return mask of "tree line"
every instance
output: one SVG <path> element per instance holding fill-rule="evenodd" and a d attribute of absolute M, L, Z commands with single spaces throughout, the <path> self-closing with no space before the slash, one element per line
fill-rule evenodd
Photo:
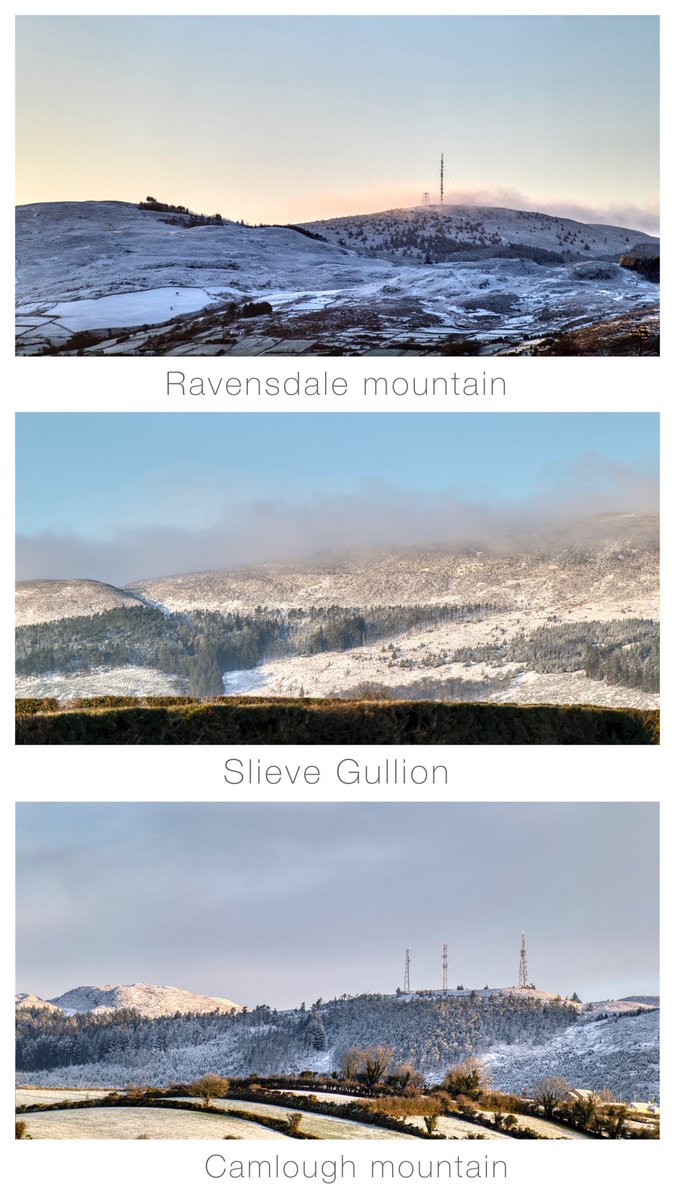
<path fill-rule="evenodd" d="M 376 606 L 366 608 L 329 606 L 285 611 L 260 608 L 251 613 L 198 611 L 168 614 L 159 609 L 142 606 L 113 609 L 89 616 L 66 618 L 59 621 L 16 627 L 16 670 L 18 675 L 69 674 L 127 666 L 151 667 L 181 678 L 189 695 L 214 696 L 223 693 L 223 675 L 230 671 L 254 668 L 267 661 L 291 655 L 312 655 L 324 652 L 348 650 L 433 624 L 472 621 L 498 611 L 493 604 Z"/>

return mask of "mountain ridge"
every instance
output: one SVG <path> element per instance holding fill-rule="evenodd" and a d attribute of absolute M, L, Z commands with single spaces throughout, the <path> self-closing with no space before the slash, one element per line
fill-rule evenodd
<path fill-rule="evenodd" d="M 112 1012 L 121 1009 L 133 1009 L 142 1015 L 151 1017 L 170 1016 L 177 1013 L 236 1012 L 241 1011 L 242 1006 L 230 1000 L 198 994 L 169 986 L 139 983 L 135 984 L 80 985 L 47 1001 L 29 994 L 21 993 L 17 996 L 17 1007 L 29 1008 L 36 1006 L 59 1010 L 69 1015 L 79 1012 L 99 1013 Z"/>

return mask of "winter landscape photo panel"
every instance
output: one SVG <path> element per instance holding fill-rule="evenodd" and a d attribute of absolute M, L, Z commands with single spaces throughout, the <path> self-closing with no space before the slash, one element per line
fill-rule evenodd
<path fill-rule="evenodd" d="M 441 803 L 267 804 L 252 803 L 127 803 L 19 804 L 17 818 L 17 1120 L 20 1136 L 34 1138 L 360 1138 L 608 1140 L 659 1137 L 658 805 L 633 803 Z M 164 902 L 163 886 L 168 877 L 183 879 L 181 913 Z M 447 847 L 453 846 L 452 887 L 448 887 Z M 513 873 L 514 855 L 527 861 L 527 871 Z M 632 880 L 629 891 L 616 886 L 617 878 Z"/>
<path fill-rule="evenodd" d="M 42 414 L 21 414 L 17 421 L 16 704 L 19 741 L 280 742 L 653 742 L 659 739 L 659 617 L 658 415 L 646 413 L 470 414 Z"/>
<path fill-rule="evenodd" d="M 659 22 L 656 16 L 221 16 L 211 17 L 20 16 L 17 34 L 16 350 L 20 355 L 482 355 L 657 355 L 659 346 Z"/>

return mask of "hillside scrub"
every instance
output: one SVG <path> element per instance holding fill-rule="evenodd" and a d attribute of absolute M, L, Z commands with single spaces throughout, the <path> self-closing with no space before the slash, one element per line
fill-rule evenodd
<path fill-rule="evenodd" d="M 420 701 L 283 699 L 226 697 L 212 703 L 196 703 L 188 698 L 173 698 L 169 704 L 138 700 L 54 711 L 22 711 L 20 700 L 16 718 L 16 744 L 192 744 L 319 745 L 603 744 L 659 744 L 659 710 L 614 709 L 585 706 L 530 705 Z"/>

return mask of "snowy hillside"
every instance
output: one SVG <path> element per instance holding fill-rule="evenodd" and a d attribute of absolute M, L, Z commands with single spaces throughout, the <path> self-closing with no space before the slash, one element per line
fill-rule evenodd
<path fill-rule="evenodd" d="M 603 259 L 613 261 L 638 243 L 658 243 L 658 239 L 644 235 L 641 231 L 606 225 L 594 225 L 537 212 L 526 212 L 505 208 L 445 204 L 387 211 L 309 223 L 305 227 L 338 244 L 365 254 L 384 254 L 390 257 L 411 257 L 436 261 L 465 254 L 466 250 L 488 251 L 486 256 L 515 248 L 521 252 L 539 249 L 566 258 L 578 260 Z"/>
<path fill-rule="evenodd" d="M 141 600 L 111 585 L 94 580 L 73 579 L 69 580 L 36 580 L 17 582 L 15 596 L 15 616 L 17 626 L 57 621 L 65 617 L 86 616 L 112 609 L 143 606 Z"/>
<path fill-rule="evenodd" d="M 158 1017 L 192 1013 L 227 1012 L 239 1011 L 242 1007 L 230 1000 L 200 995 L 172 987 L 139 983 L 131 985 L 110 985 L 78 987 L 52 999 L 48 1003 L 68 1014 L 79 1013 L 101 1013 L 124 1009 L 133 1009 L 145 1017 Z"/>
<path fill-rule="evenodd" d="M 246 568 L 197 572 L 129 583 L 126 591 L 142 600 L 161 604 L 171 611 L 245 611 L 263 607 L 276 610 L 314 606 L 364 607 L 385 604 L 401 605 L 480 602 L 562 610 L 597 604 L 599 616 L 603 605 L 625 607 L 645 615 L 656 615 L 651 606 L 658 588 L 658 515 L 618 513 L 575 523 L 567 529 L 545 531 L 512 539 L 517 549 L 491 549 L 489 538 L 470 547 L 424 546 L 319 556 L 294 563 L 270 563 Z"/>
<path fill-rule="evenodd" d="M 640 1011 L 637 1005 L 601 1018 L 579 1003 L 533 989 L 499 988 L 475 991 L 349 996 L 281 1013 L 265 1005 L 226 1014 L 205 1010 L 189 1017 L 170 1014 L 165 1000 L 150 1005 L 144 1019 L 116 1021 L 112 1007 L 92 1002 L 110 989 L 75 989 L 59 999 L 67 1013 L 18 1011 L 17 1065 L 26 1082 L 44 1085 L 125 1086 L 132 1082 L 165 1085 L 169 1079 L 189 1079 L 211 1070 L 225 1075 L 286 1074 L 307 1069 L 327 1073 L 339 1067 L 344 1053 L 352 1047 L 385 1044 L 392 1050 L 395 1063 L 412 1062 L 432 1083 L 441 1079 L 450 1067 L 470 1054 L 482 1056 L 498 1087 L 517 1092 L 533 1087 L 542 1076 L 560 1073 L 575 1087 L 610 1088 L 623 1097 L 648 1101 L 658 1089 L 658 1010 Z M 159 1032 L 149 1017 L 163 1017 Z M 101 1037 L 101 1032 L 113 1028 L 115 1036 Z M 73 1011 L 80 1014 L 75 1022 L 66 1014 Z"/>
<path fill-rule="evenodd" d="M 49 1001 L 45 1000 L 34 994 L 28 993 L 17 993 L 15 999 L 16 1009 L 42 1009 L 51 1010 L 55 1012 L 59 1011 L 58 1006 Z"/>
<path fill-rule="evenodd" d="M 85 581 L 81 597 L 78 581 L 40 581 L 20 585 L 16 653 L 17 693 L 20 697 L 72 699 L 90 695 L 237 694 L 358 697 L 360 690 L 387 689 L 391 698 L 490 700 L 514 703 L 589 703 L 607 707 L 658 708 L 659 520 L 651 514 L 615 514 L 576 525 L 573 532 L 542 535 L 539 547 L 505 550 L 428 547 L 381 550 L 138 581 L 121 590 Z"/>
<path fill-rule="evenodd" d="M 621 256 L 638 245 L 650 248 L 659 244 L 641 231 L 586 224 L 552 216 L 500 208 L 428 207 L 288 226 L 251 227 L 231 222 L 197 225 L 131 204 L 111 201 L 33 204 L 16 209 L 17 290 L 17 347 L 19 353 L 176 354 L 206 355 L 387 353 L 400 354 L 501 353 L 565 331 L 625 316 L 632 335 L 657 321 L 658 283 L 620 265 Z M 646 334 L 638 346 L 623 353 L 645 353 Z"/>
<path fill-rule="evenodd" d="M 566 1078 L 576 1087 L 600 1091 L 607 1087 L 620 1098 L 630 1101 L 657 1098 L 659 1094 L 659 1013 L 657 1009 L 637 1015 L 615 1013 L 598 1020 L 581 1021 L 543 1046 L 533 1048 L 522 1045 L 498 1047 L 484 1056 L 496 1087 L 517 1092 L 532 1085 L 533 1077 L 551 1075 Z"/>

